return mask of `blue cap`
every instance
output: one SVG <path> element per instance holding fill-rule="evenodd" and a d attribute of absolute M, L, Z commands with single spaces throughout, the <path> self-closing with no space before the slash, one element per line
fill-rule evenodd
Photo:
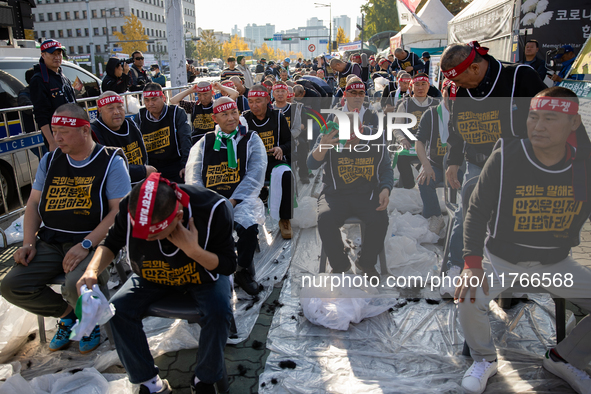
<path fill-rule="evenodd" d="M 565 45 L 561 47 L 565 51 L 562 53 L 558 53 L 560 54 L 555 55 L 554 59 L 560 59 L 563 55 L 567 53 L 574 52 L 574 50 L 572 46 L 570 45 Z"/>
<path fill-rule="evenodd" d="M 283 60 L 289 64 L 291 61 L 291 59 L 290 58 L 286 58 Z"/>

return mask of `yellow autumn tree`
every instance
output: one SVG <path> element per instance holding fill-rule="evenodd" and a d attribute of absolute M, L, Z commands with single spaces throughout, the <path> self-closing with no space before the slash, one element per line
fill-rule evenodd
<path fill-rule="evenodd" d="M 223 59 L 227 59 L 230 56 L 234 55 L 238 51 L 244 51 L 249 50 L 248 44 L 244 41 L 245 40 L 237 35 L 232 36 L 230 41 L 223 42 L 222 49 Z"/>
<path fill-rule="evenodd" d="M 133 15 L 125 17 L 125 23 L 123 27 L 123 32 L 114 32 L 114 35 L 121 41 L 134 41 L 136 42 L 123 42 L 118 44 L 122 49 L 122 53 L 130 54 L 137 50 L 143 52 L 147 51 L 147 40 L 150 38 L 144 32 L 144 28 L 140 20 L 137 16 L 132 14 Z M 142 40 L 140 41 L 135 41 L 136 40 Z"/>
<path fill-rule="evenodd" d="M 263 43 L 261 47 L 254 50 L 254 57 L 258 59 L 262 58 L 266 58 L 267 60 L 274 59 L 276 56 L 275 49 L 269 46 L 265 43 Z"/>
<path fill-rule="evenodd" d="M 338 44 L 344 44 L 350 42 L 349 37 L 345 35 L 343 28 L 339 26 L 337 31 L 337 35 L 336 40 Z"/>

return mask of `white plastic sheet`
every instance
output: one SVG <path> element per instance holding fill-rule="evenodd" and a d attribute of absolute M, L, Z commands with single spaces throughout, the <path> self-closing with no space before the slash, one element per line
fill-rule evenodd
<path fill-rule="evenodd" d="M 414 240 L 418 243 L 434 243 L 438 241 L 439 235 L 429 231 L 428 221 L 421 215 L 414 215 L 408 212 L 401 215 L 396 208 L 389 217 L 388 235 L 405 236 Z"/>
<path fill-rule="evenodd" d="M 389 213 L 395 209 L 402 213 L 409 212 L 415 214 L 421 213 L 423 204 L 420 195 L 420 193 L 417 188 L 411 189 L 394 188 L 392 189 L 389 201 L 388 209 Z"/>
<path fill-rule="evenodd" d="M 37 317 L 9 303 L 2 297 L 0 297 L 0 364 L 9 359 L 17 350 L 22 345 L 26 342 L 28 337 L 37 327 Z"/>
<path fill-rule="evenodd" d="M 291 221 L 292 227 L 298 227 L 302 229 L 313 227 L 317 226 L 318 218 L 317 202 L 317 198 L 306 196 L 298 199 L 298 207 L 294 209 L 293 219 Z"/>
<path fill-rule="evenodd" d="M 12 222 L 8 228 L 4 230 L 7 240 L 7 244 L 10 245 L 18 242 L 22 242 L 24 236 L 23 227 L 23 223 L 24 215 Z M 4 247 L 4 240 L 0 235 L 0 247 Z"/>
<path fill-rule="evenodd" d="M 400 276 L 410 277 L 408 276 L 420 276 L 426 279 L 427 273 L 436 274 L 438 271 L 438 264 L 437 255 L 433 252 L 420 245 L 414 240 L 405 236 L 393 236 L 386 239 L 385 246 L 386 257 L 389 273 L 397 277 Z"/>
<path fill-rule="evenodd" d="M 109 394 L 109 384 L 105 378 L 94 368 L 87 368 L 83 370 L 75 373 L 61 373 L 41 376 L 27 381 L 19 374 L 10 377 L 0 388 L 0 394 L 104 394 Z"/>

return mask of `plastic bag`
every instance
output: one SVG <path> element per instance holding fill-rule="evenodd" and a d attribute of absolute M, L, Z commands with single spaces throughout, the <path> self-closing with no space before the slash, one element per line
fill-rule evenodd
<path fill-rule="evenodd" d="M 109 303 L 100 290 L 97 284 L 93 284 L 93 290 L 89 290 L 86 285 L 81 286 L 80 291 L 80 295 L 77 301 L 75 311 L 78 318 L 72 329 L 70 336 L 70 340 L 79 341 L 82 337 L 90 335 L 96 325 L 102 325 L 108 322 L 115 314 L 115 307 Z"/>
<path fill-rule="evenodd" d="M 310 288 L 304 287 L 301 291 L 301 303 L 304 315 L 311 323 L 333 329 L 346 331 L 349 327 L 350 323 L 360 323 L 363 319 L 376 316 L 386 311 L 395 305 L 398 301 L 394 298 L 377 298 L 371 296 L 377 293 L 374 289 L 368 288 L 350 287 L 345 280 L 345 285 L 337 288 L 331 292 L 330 287 L 316 288 Z M 353 279 L 354 275 L 345 275 Z M 329 279 L 327 283 L 332 283 Z M 317 297 L 310 297 L 312 295 Z"/>
<path fill-rule="evenodd" d="M 17 349 L 26 341 L 29 334 L 38 328 L 37 320 L 36 316 L 16 306 L 11 304 L 3 298 L 0 297 L 0 362 L 3 362 L 12 356 Z"/>
<path fill-rule="evenodd" d="M 24 236 L 23 227 L 23 223 L 24 215 L 12 222 L 10 226 L 4 231 L 7 239 L 7 244 L 10 245 L 18 242 L 22 242 Z M 4 240 L 0 235 L 0 247 L 4 247 Z"/>
<path fill-rule="evenodd" d="M 234 209 L 234 221 L 247 228 L 256 223 L 261 225 L 265 223 L 265 210 L 263 202 L 257 197 L 247 199 L 243 200 L 240 204 L 236 205 Z"/>
<path fill-rule="evenodd" d="M 397 277 L 420 276 L 425 279 L 429 273 L 433 274 L 437 267 L 437 255 L 416 243 L 416 241 L 406 236 L 394 236 L 386 239 L 385 244 L 385 250 L 388 269 L 391 274 Z M 410 287 L 412 283 L 404 285 L 404 283 L 399 283 L 400 287 Z"/>
<path fill-rule="evenodd" d="M 394 188 L 391 193 L 388 208 L 389 212 L 396 210 L 403 213 L 408 212 L 416 214 L 421 213 L 423 204 L 418 189 L 406 189 Z"/>
<path fill-rule="evenodd" d="M 38 394 L 31 386 L 20 374 L 16 374 L 5 381 L 0 387 L 0 394 Z"/>
<path fill-rule="evenodd" d="M 318 219 L 317 204 L 317 199 L 312 197 L 307 196 L 300 199 L 298 199 L 298 207 L 294 209 L 293 215 L 293 219 L 291 221 L 292 226 L 299 227 L 300 229 L 309 228 L 317 226 Z"/>
<path fill-rule="evenodd" d="M 141 107 L 138 99 L 132 95 L 128 95 L 124 98 L 126 105 L 126 114 L 136 114 L 139 112 L 140 108 Z"/>
<path fill-rule="evenodd" d="M 389 218 L 389 222 L 388 235 L 405 236 L 414 240 L 418 243 L 434 243 L 438 241 L 439 235 L 435 234 L 429 230 L 428 220 L 420 215 L 412 215 L 411 213 L 407 212 L 402 215 L 396 210 L 392 212 Z"/>

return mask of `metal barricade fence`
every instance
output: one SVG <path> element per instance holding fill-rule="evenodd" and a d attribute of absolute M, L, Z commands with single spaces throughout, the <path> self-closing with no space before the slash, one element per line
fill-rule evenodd
<path fill-rule="evenodd" d="M 34 106 L 24 106 L 0 109 L 0 208 L 4 208 L 4 212 L 0 214 L 0 222 L 13 215 L 20 214 L 25 208 L 26 203 L 21 188 L 28 184 L 33 184 L 39 160 L 42 156 L 42 150 L 44 143 L 42 134 L 32 114 Z M 92 122 L 98 115 L 96 103 L 97 97 L 77 99 L 77 103 L 83 105 Z M 126 116 L 130 115 L 128 110 L 134 101 L 138 109 L 142 102 L 141 91 L 121 94 L 125 99 Z M 188 88 L 191 84 L 187 86 L 162 88 L 168 100 L 176 93 Z M 34 131 L 25 130 L 25 117 L 33 118 Z M 3 239 L 5 248 L 7 243 L 5 232 L 0 227 L 0 233 Z M 10 201 L 15 195 L 19 198 L 17 203 Z M 192 93 L 189 99 L 197 99 Z M 33 154 L 34 149 L 38 152 L 39 156 Z"/>

